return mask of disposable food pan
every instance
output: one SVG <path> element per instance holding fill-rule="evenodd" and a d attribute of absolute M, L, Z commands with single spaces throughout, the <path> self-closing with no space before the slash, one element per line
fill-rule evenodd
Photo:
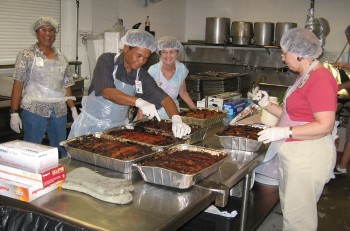
<path fill-rule="evenodd" d="M 191 117 L 185 116 L 181 116 L 183 122 L 189 124 L 197 125 L 201 127 L 201 128 L 208 127 L 212 125 L 223 121 L 223 118 L 227 116 L 227 111 L 223 110 L 218 110 L 206 108 L 204 109 L 196 109 L 199 110 L 206 110 L 213 111 L 222 112 L 222 113 L 218 115 L 208 119 L 202 119 Z"/>
<path fill-rule="evenodd" d="M 262 144 L 262 141 L 260 141 L 243 137 L 235 136 L 230 136 L 220 135 L 226 130 L 224 129 L 223 131 L 216 135 L 219 139 L 221 146 L 228 149 L 244 151 L 253 152 L 257 152 Z M 267 127 L 265 125 L 251 124 L 253 125 L 246 125 L 256 127 L 263 128 Z M 230 126 L 234 126 L 236 125 L 232 125 Z"/>
<path fill-rule="evenodd" d="M 205 136 L 208 129 L 207 127 L 203 128 L 197 125 L 191 125 L 190 123 L 191 129 L 191 133 L 181 138 L 181 143 L 189 144 L 193 144 L 195 143 L 203 140 Z M 171 128 L 171 123 L 173 123 L 169 120 L 162 120 L 160 121 L 161 125 L 165 123 L 166 125 L 169 124 L 170 126 L 162 126 L 164 127 L 159 126 L 159 128 L 152 128 L 147 126 L 147 122 L 152 120 L 145 119 L 147 120 L 141 120 L 134 123 L 133 124 L 134 127 L 141 127 L 145 129 L 146 131 L 155 132 L 160 132 L 168 135 L 173 137 L 173 133 Z"/>
<path fill-rule="evenodd" d="M 163 168 L 143 165 L 142 161 L 134 164 L 137 168 L 144 180 L 144 181 L 160 185 L 167 186 L 180 189 L 184 189 L 188 188 L 192 186 L 197 182 L 207 177 L 219 169 L 219 168 L 223 163 L 229 156 L 228 153 L 212 149 L 191 145 L 181 144 L 171 148 L 167 151 L 166 155 L 170 155 L 176 151 L 181 151 L 185 150 L 205 152 L 214 155 L 223 155 L 224 158 L 216 162 L 216 163 L 193 174 L 184 174 Z M 158 153 L 150 158 L 157 158 L 157 155 L 161 155 L 163 153 Z"/>
<path fill-rule="evenodd" d="M 147 145 L 134 143 L 137 145 L 146 146 L 151 148 L 153 150 L 148 154 L 132 160 L 121 160 L 105 156 L 95 153 L 81 149 L 77 148 L 71 146 L 70 143 L 78 139 L 81 139 L 85 136 L 81 136 L 72 139 L 60 142 L 60 145 L 64 147 L 71 157 L 71 158 L 87 163 L 95 165 L 120 172 L 129 173 L 136 169 L 133 167 L 133 163 L 155 154 L 159 150 L 157 146 Z M 101 138 L 112 139 L 111 137 L 106 136 L 101 133 L 95 133 L 90 135 L 97 139 Z M 113 139 L 123 142 L 127 142 L 132 144 L 132 142 L 127 141 L 119 139 Z"/>
<path fill-rule="evenodd" d="M 126 126 L 114 128 L 109 129 L 102 132 L 102 134 L 127 141 L 129 141 L 141 144 L 154 146 L 158 148 L 158 151 L 169 148 L 180 143 L 180 140 L 164 132 L 160 131 L 151 131 L 141 128 L 137 129 L 142 133 L 146 134 L 148 133 L 152 135 L 163 137 L 163 136 L 167 137 L 170 141 L 169 144 L 165 145 L 148 143 L 144 138 L 144 136 L 140 135 L 139 137 L 135 137 L 135 139 L 134 140 L 121 137 L 111 134 L 114 132 L 112 131 L 127 130 L 134 130 L 134 129 L 131 124 L 131 126 L 126 127 Z"/>

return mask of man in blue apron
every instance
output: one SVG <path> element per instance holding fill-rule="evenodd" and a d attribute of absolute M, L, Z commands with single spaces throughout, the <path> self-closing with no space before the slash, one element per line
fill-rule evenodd
<path fill-rule="evenodd" d="M 98 60 L 93 74 L 93 78 L 87 96 L 82 98 L 82 112 L 72 126 L 68 139 L 75 137 L 105 130 L 114 127 L 122 126 L 128 124 L 128 112 L 130 106 L 135 106 L 141 109 L 144 115 L 150 118 L 155 117 L 160 120 L 157 109 L 164 107 L 167 113 L 172 120 L 172 126 L 174 135 L 179 138 L 190 133 L 190 127 L 182 122 L 176 105 L 172 99 L 160 88 L 146 70 L 141 68 L 146 62 L 151 53 L 155 51 L 156 47 L 156 41 L 153 35 L 143 30 L 133 29 L 128 31 L 121 41 L 124 49 L 121 54 L 107 53 L 102 54 Z"/>

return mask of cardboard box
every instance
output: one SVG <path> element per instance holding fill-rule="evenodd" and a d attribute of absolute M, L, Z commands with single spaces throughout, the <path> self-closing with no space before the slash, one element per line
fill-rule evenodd
<path fill-rule="evenodd" d="M 0 195 L 6 196 L 12 198 L 23 201 L 28 202 L 32 201 L 58 188 L 60 185 L 64 183 L 64 180 L 56 182 L 57 183 L 52 184 L 49 186 L 44 188 L 35 186 L 31 186 L 16 182 L 0 178 Z"/>
<path fill-rule="evenodd" d="M 63 165 L 59 165 L 58 167 L 51 169 L 42 173 L 34 173 L 19 169 L 3 165 L 0 164 L 0 178 L 1 178 L 22 183 L 27 185 L 41 187 L 41 188 L 46 187 L 52 184 L 62 180 L 65 180 L 66 176 L 66 172 L 64 167 Z"/>
<path fill-rule="evenodd" d="M 230 103 L 225 103 L 223 109 L 228 111 L 228 115 L 235 116 L 245 109 L 247 103 L 246 99 L 240 99 Z"/>
<path fill-rule="evenodd" d="M 0 144 L 0 164 L 6 165 L 12 167 L 35 173 L 41 173 L 45 171 L 49 170 L 58 166 L 58 151 L 56 147 L 54 147 L 38 144 L 33 143 L 20 140 L 15 140 Z"/>
<path fill-rule="evenodd" d="M 242 94 L 238 92 L 227 92 L 223 93 L 211 96 L 208 97 L 208 108 L 211 108 L 219 110 L 223 110 L 224 104 L 228 104 L 233 102 L 238 99 L 240 99 L 242 98 Z"/>

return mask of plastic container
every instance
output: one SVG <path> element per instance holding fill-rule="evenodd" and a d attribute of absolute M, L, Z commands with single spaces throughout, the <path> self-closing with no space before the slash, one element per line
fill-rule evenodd
<path fill-rule="evenodd" d="M 273 127 L 277 124 L 278 120 L 278 118 L 273 115 L 266 110 L 264 109 L 262 109 L 261 113 L 260 120 L 262 123 L 267 125 Z M 278 98 L 276 97 L 271 97 L 270 95 L 269 100 L 269 101 L 275 104 L 278 104 Z"/>

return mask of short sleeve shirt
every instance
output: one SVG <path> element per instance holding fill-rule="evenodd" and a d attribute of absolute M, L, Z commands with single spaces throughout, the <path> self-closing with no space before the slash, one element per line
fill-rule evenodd
<path fill-rule="evenodd" d="M 118 69 L 116 74 L 116 78 L 122 82 L 131 85 L 135 85 L 137 70 L 134 70 L 128 74 L 124 66 L 124 55 L 122 52 L 117 59 L 116 64 L 114 61 L 115 53 L 105 53 L 100 56 L 98 60 L 93 74 L 93 78 L 88 92 L 89 94 L 93 91 L 95 91 L 96 96 L 101 96 L 103 89 L 108 88 L 115 88 L 113 75 L 114 65 L 118 65 Z M 158 86 L 154 80 L 147 71 L 140 67 L 139 74 L 139 79 L 142 83 L 142 87 L 143 93 L 141 94 L 137 93 L 136 96 L 141 98 L 151 103 L 155 104 L 157 109 L 162 107 L 161 103 L 168 95 L 160 88 Z"/>

